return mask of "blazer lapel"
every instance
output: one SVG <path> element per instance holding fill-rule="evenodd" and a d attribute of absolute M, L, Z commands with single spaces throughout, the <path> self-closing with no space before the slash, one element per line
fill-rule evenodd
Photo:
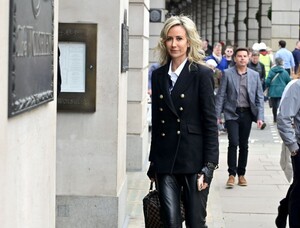
<path fill-rule="evenodd" d="M 252 99 L 253 89 L 252 91 L 252 86 L 255 85 L 254 82 L 254 77 L 248 69 L 247 74 L 247 90 L 249 95 L 249 99 L 251 97 Z"/>
<path fill-rule="evenodd" d="M 190 64 L 188 60 L 178 78 L 172 91 L 171 96 L 174 102 L 175 102 L 176 99 L 179 99 L 181 93 L 182 93 L 189 87 L 191 82 L 194 77 L 194 75 L 197 71 L 197 66 L 193 64 L 192 63 L 191 68 L 189 71 L 189 66 Z"/>
<path fill-rule="evenodd" d="M 168 69 L 169 65 L 167 64 L 166 64 L 163 69 L 160 73 L 158 83 L 159 81 L 159 86 L 162 92 L 165 99 L 164 99 L 167 105 L 173 113 L 177 116 L 179 116 L 178 115 L 175 108 L 172 100 L 171 97 L 169 89 L 170 86 L 169 81 L 170 78 L 168 74 Z"/>
<path fill-rule="evenodd" d="M 235 88 L 237 94 L 239 94 L 238 87 L 239 89 L 238 82 L 234 77 L 236 76 L 234 76 L 236 72 L 235 73 L 236 69 L 237 68 L 233 67 L 229 69 L 232 71 L 229 75 L 230 75 L 230 80 L 232 80 L 232 82 Z"/>

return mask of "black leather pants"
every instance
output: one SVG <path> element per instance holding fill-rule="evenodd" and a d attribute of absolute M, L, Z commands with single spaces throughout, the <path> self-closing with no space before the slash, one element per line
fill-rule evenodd
<path fill-rule="evenodd" d="M 157 187 L 159 194 L 161 205 L 161 213 L 165 228 L 182 228 L 182 223 L 180 209 L 180 199 L 182 199 L 185 207 L 185 222 L 187 228 L 207 228 L 206 223 L 206 211 L 207 201 L 209 190 L 208 188 L 199 192 L 197 189 L 197 174 L 176 174 L 172 175 L 166 174 L 157 174 Z"/>

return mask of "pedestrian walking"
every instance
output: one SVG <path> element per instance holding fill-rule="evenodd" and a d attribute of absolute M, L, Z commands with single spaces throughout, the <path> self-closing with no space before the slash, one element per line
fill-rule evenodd
<path fill-rule="evenodd" d="M 273 61 L 271 60 L 273 60 L 271 56 L 267 50 L 267 47 L 265 43 L 261 42 L 262 43 L 259 43 L 257 47 L 259 49 L 260 57 L 259 55 L 260 62 L 264 64 L 265 68 L 266 78 L 268 75 L 270 70 L 273 65 Z"/>
<path fill-rule="evenodd" d="M 225 50 L 227 54 L 222 55 L 222 50 L 223 46 L 220 42 L 216 42 L 213 47 L 213 51 L 212 55 L 206 57 L 205 60 L 208 65 L 214 70 L 215 84 L 215 94 L 217 94 L 220 85 L 220 81 L 225 69 L 229 68 L 229 64 L 234 64 L 234 62 L 232 59 L 233 51 L 232 54 L 233 48 L 229 47 Z M 226 132 L 226 125 L 223 123 L 218 123 L 219 133 Z"/>
<path fill-rule="evenodd" d="M 277 121 L 277 113 L 279 105 L 284 89 L 286 86 L 291 80 L 291 79 L 288 73 L 283 67 L 283 59 L 279 57 L 277 57 L 276 59 L 275 57 L 275 62 L 276 66 L 272 67 L 267 78 L 265 84 L 267 90 L 268 88 L 268 94 L 267 94 L 271 101 L 272 106 L 273 122 L 276 123 Z"/>
<path fill-rule="evenodd" d="M 223 73 L 225 69 L 229 68 L 228 67 L 228 63 L 225 56 L 223 56 L 222 51 L 222 44 L 220 43 L 215 43 L 213 47 L 213 51 L 211 55 L 206 57 L 205 60 L 208 65 L 210 65 L 214 66 L 218 69 Z"/>
<path fill-rule="evenodd" d="M 300 41 L 297 41 L 296 44 L 296 46 L 292 53 L 294 58 L 295 65 L 294 72 L 297 73 L 298 71 L 298 69 L 300 65 Z"/>
<path fill-rule="evenodd" d="M 230 67 L 232 67 L 234 65 L 233 56 L 234 50 L 233 46 L 229 45 L 228 45 L 225 47 L 224 56 L 226 58 L 227 64 L 227 68 Z"/>
<path fill-rule="evenodd" d="M 289 228 L 296 228 L 300 227 L 300 155 L 299 151 L 300 133 L 300 98 L 299 100 L 300 92 L 300 79 L 295 79 L 290 82 L 286 87 L 283 93 L 282 99 L 280 103 L 279 110 L 277 117 L 277 127 L 280 135 L 286 147 L 288 147 L 291 156 L 293 172 L 293 181 L 288 190 L 285 198 L 280 201 L 280 205 L 278 208 L 278 215 L 275 221 L 277 227 L 280 228 L 286 227 L 287 215 L 289 218 Z"/>
<path fill-rule="evenodd" d="M 219 157 L 217 120 L 215 112 L 215 103 L 213 75 L 213 71 L 206 66 L 199 51 L 201 47 L 201 41 L 194 23 L 191 19 L 185 16 L 173 16 L 167 19 L 162 30 L 158 48 L 160 55 L 160 63 L 161 67 L 152 73 L 152 135 L 149 159 L 150 165 L 147 173 L 150 179 L 156 179 L 161 207 L 161 213 L 164 227 L 181 227 L 180 201 L 181 195 L 185 209 L 185 219 L 186 227 L 195 228 L 206 228 L 206 208 L 210 185 L 214 171 L 217 167 Z"/>
<path fill-rule="evenodd" d="M 248 142 L 251 129 L 252 121 L 256 121 L 259 128 L 262 126 L 264 117 L 264 106 L 263 93 L 259 74 L 255 71 L 247 67 L 249 60 L 249 50 L 246 48 L 237 48 L 234 55 L 235 66 L 225 70 L 221 82 L 216 99 L 216 110 L 218 121 L 219 123 L 221 120 L 221 113 L 224 112 L 225 123 L 227 130 L 229 142 L 227 160 L 229 177 L 226 186 L 232 188 L 235 184 L 235 176 L 238 175 L 238 185 L 243 186 L 247 186 L 247 182 L 245 177 L 248 155 Z M 237 149 L 239 146 L 239 154 L 237 157 Z"/>
<path fill-rule="evenodd" d="M 292 75 L 294 73 L 294 69 L 295 65 L 294 58 L 292 52 L 287 49 L 286 46 L 286 41 L 282 40 L 281 39 L 278 43 L 279 45 L 279 49 L 276 53 L 275 55 L 275 59 L 279 57 L 283 59 L 284 69 L 289 73 L 287 74 Z"/>
<path fill-rule="evenodd" d="M 212 53 L 212 49 L 213 49 L 211 45 L 209 45 L 209 43 L 208 39 L 204 39 L 203 41 L 202 39 L 202 48 L 205 54 L 205 56 L 210 56 Z"/>
<path fill-rule="evenodd" d="M 259 75 L 261 82 L 263 90 L 264 90 L 266 74 L 265 69 L 265 67 L 263 63 L 261 63 L 259 57 L 260 57 L 260 53 L 257 51 L 252 51 L 251 54 L 250 60 L 248 64 L 248 67 L 253 70 L 254 70 L 259 73 Z"/>

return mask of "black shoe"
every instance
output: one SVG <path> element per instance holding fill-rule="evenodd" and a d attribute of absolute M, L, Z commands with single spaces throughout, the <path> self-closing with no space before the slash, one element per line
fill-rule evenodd
<path fill-rule="evenodd" d="M 260 129 L 262 130 L 266 127 L 266 123 L 263 123 Z"/>
<path fill-rule="evenodd" d="M 286 214 L 281 212 L 280 207 L 279 205 L 278 210 L 278 215 L 275 220 L 276 227 L 279 228 L 286 228 L 287 215 Z"/>

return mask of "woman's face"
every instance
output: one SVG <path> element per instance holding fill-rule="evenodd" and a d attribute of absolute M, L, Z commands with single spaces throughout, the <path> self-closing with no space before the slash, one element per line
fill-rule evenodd
<path fill-rule="evenodd" d="M 178 61 L 182 62 L 187 56 L 187 50 L 189 46 L 189 44 L 187 38 L 185 29 L 180 25 L 176 25 L 170 29 L 167 35 L 167 39 L 166 39 L 165 43 L 167 50 L 173 61 Z"/>

